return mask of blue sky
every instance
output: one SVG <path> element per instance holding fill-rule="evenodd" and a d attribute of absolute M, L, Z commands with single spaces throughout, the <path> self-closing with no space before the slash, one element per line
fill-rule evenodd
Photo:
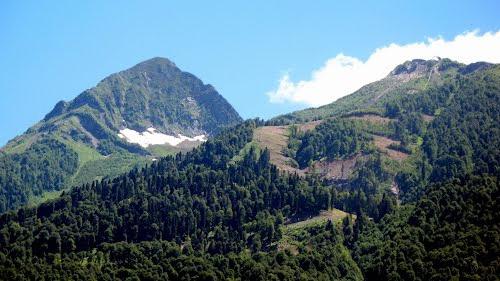
<path fill-rule="evenodd" d="M 306 102 L 291 102 L 271 103 L 266 93 L 276 90 L 279 80 L 288 72 L 295 80 L 308 79 L 313 71 L 322 67 L 326 61 L 342 53 L 365 61 L 376 49 L 392 43 L 405 44 L 425 41 L 428 37 L 450 39 L 467 31 L 496 32 L 500 29 L 499 1 L 370 1 L 176 1 L 52 1 L 7 1 L 0 2 L 0 138 L 0 146 L 39 120 L 60 100 L 69 100 L 110 74 L 128 68 L 141 61 L 156 56 L 166 57 L 172 60 L 182 69 L 192 73 L 211 84 L 246 118 L 259 116 L 265 118 L 309 106 Z"/>

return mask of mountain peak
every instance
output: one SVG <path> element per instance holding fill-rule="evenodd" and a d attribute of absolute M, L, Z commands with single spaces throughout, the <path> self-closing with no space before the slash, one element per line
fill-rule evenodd
<path fill-rule="evenodd" d="M 118 146 L 123 146 L 124 140 L 118 138 L 118 133 L 125 128 L 138 132 L 145 132 L 148 128 L 153 128 L 163 135 L 193 137 L 203 135 L 213 135 L 218 133 L 222 128 L 239 123 L 242 119 L 230 104 L 217 92 L 213 86 L 205 84 L 193 74 L 181 70 L 169 59 L 157 57 L 139 63 L 128 69 L 111 75 L 100 81 L 96 86 L 85 91 L 69 102 L 61 101 L 54 108 L 42 121 L 31 129 L 30 133 L 37 134 L 57 133 L 67 139 L 88 144 L 95 148 L 99 149 L 110 142 L 114 142 Z"/>
<path fill-rule="evenodd" d="M 142 66 L 146 65 L 153 66 L 158 66 L 158 65 L 162 66 L 166 66 L 177 67 L 174 62 L 173 62 L 167 58 L 161 57 L 153 57 L 153 58 L 146 60 L 137 64 L 136 66 L 142 65 Z"/>
<path fill-rule="evenodd" d="M 412 59 L 414 60 L 407 61 L 397 66 L 394 70 L 390 72 L 389 76 L 393 76 L 413 74 L 417 74 L 427 73 L 431 68 L 437 64 L 441 60 L 430 60 L 416 59 Z"/>
<path fill-rule="evenodd" d="M 460 73 L 465 75 L 474 72 L 483 70 L 495 65 L 490 63 L 484 62 L 477 62 L 466 65 L 450 59 L 437 57 L 437 59 L 428 60 L 418 59 L 414 59 L 403 63 L 397 66 L 394 70 L 390 72 L 389 77 L 393 76 L 408 75 L 417 76 L 431 72 L 431 71 L 435 73 L 439 72 L 440 73 L 445 72 L 451 69 L 455 69 Z"/>
<path fill-rule="evenodd" d="M 134 72 L 163 73 L 167 73 L 173 71 L 180 72 L 181 70 L 177 67 L 175 63 L 170 60 L 166 58 L 160 57 L 155 57 L 150 59 L 149 59 L 139 63 L 128 69 L 124 71 L 129 72 Z"/>

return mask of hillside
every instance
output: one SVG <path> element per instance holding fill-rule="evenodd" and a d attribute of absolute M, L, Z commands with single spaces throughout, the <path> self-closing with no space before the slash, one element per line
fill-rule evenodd
<path fill-rule="evenodd" d="M 10 280 L 34 279 L 73 280 L 377 280 L 496 280 L 500 269 L 500 227 L 498 218 L 500 139 L 500 66 L 487 64 L 461 65 L 445 59 L 438 61 L 411 61 L 397 67 L 386 80 L 400 75 L 409 76 L 404 85 L 425 79 L 430 82 L 416 91 L 391 91 L 380 97 L 385 102 L 351 103 L 354 109 L 317 117 L 315 121 L 283 120 L 249 120 L 226 129 L 191 151 L 164 157 L 116 177 L 97 180 L 65 191 L 58 197 L 38 205 L 4 213 L 0 217 L 0 276 Z M 359 92 L 353 93 L 366 102 L 381 94 L 376 91 L 362 96 Z M 66 161 L 74 166 L 74 157 Z M 327 108 L 341 108 L 334 103 Z M 51 148 L 57 144 L 45 143 Z"/>
<path fill-rule="evenodd" d="M 113 74 L 99 82 L 96 86 L 85 91 L 69 102 L 62 101 L 56 104 L 53 110 L 46 115 L 44 119 L 30 128 L 22 135 L 10 140 L 2 150 L 2 173 L 6 173 L 5 178 L 20 178 L 14 182 L 2 184 L 0 190 L 0 212 L 15 207 L 35 198 L 74 185 L 79 185 L 92 180 L 120 174 L 157 157 L 189 150 L 203 142 L 210 136 L 216 135 L 225 127 L 234 125 L 242 121 L 239 115 L 223 97 L 210 85 L 206 85 L 192 74 L 180 70 L 173 62 L 163 58 L 153 58 L 124 71 Z M 58 153 L 49 152 L 41 154 L 31 153 L 39 146 L 44 145 L 48 141 L 61 149 Z M 59 167 L 33 164 L 28 168 L 20 159 L 30 158 L 30 162 L 42 162 L 59 163 Z M 52 173 L 60 175 L 56 180 L 47 175 Z M 72 163 L 77 159 L 77 164 Z"/>
<path fill-rule="evenodd" d="M 463 65 L 444 60 L 438 61 L 422 61 L 416 60 L 400 65 L 384 79 L 364 87 L 359 91 L 332 104 L 316 109 L 311 109 L 275 118 L 261 131 L 270 131 L 278 126 L 286 137 L 274 152 L 288 161 L 273 161 L 283 171 L 294 171 L 301 175 L 317 175 L 337 185 L 339 204 L 333 206 L 349 212 L 356 212 L 361 219 L 357 220 L 352 229 L 347 231 L 344 239 L 367 280 L 495 280 L 498 273 L 500 228 L 494 209 L 498 208 L 500 143 L 500 66 L 483 63 Z M 395 77 L 403 75 L 408 79 L 400 83 L 394 83 Z M 312 130 L 307 120 L 315 120 Z M 397 203 L 386 199 L 396 197 Z"/>
<path fill-rule="evenodd" d="M 472 165 L 474 157 L 482 157 L 481 164 L 496 167 L 497 162 L 490 159 L 497 157 L 498 152 L 485 143 L 496 144 L 496 139 L 484 139 L 487 132 L 496 135 L 498 126 L 498 98 L 497 94 L 499 66 L 485 63 L 464 65 L 444 59 L 437 61 L 426 61 L 416 60 L 407 62 L 397 67 L 384 79 L 366 86 L 354 93 L 338 101 L 320 108 L 298 112 L 271 119 L 265 127 L 259 129 L 260 132 L 280 132 L 281 137 L 279 143 L 268 145 L 257 137 L 257 142 L 270 148 L 273 163 L 283 170 L 296 172 L 300 174 L 317 174 L 328 180 L 341 183 L 356 175 L 356 170 L 365 164 L 368 158 L 381 157 L 388 174 L 385 186 L 392 189 L 394 193 L 404 192 L 406 187 L 398 188 L 401 174 L 414 173 L 422 161 L 437 162 L 436 153 L 447 153 L 436 147 L 443 146 L 443 150 L 450 152 L 449 146 L 466 146 L 467 152 L 456 152 L 462 172 L 480 168 Z M 449 168 L 454 171 L 441 172 L 458 174 L 457 167 Z M 316 121 L 301 121 L 305 115 Z M 481 149 L 490 150 L 489 155 L 482 155 Z M 455 138 L 455 144 L 448 138 Z"/>
<path fill-rule="evenodd" d="M 418 94 L 430 88 L 437 87 L 447 83 L 454 78 L 457 74 L 466 75 L 492 67 L 492 64 L 481 62 L 466 65 L 446 59 L 424 61 L 426 60 L 415 59 L 415 60 L 405 62 L 397 67 L 383 79 L 369 84 L 362 87 L 357 91 L 334 102 L 317 108 L 310 108 L 275 117 L 271 121 L 278 123 L 290 123 L 303 122 L 348 114 L 354 112 L 363 111 L 367 113 L 383 113 L 384 106 L 388 101 L 401 96 Z"/>
<path fill-rule="evenodd" d="M 55 200 L 44 203 L 36 208 L 24 208 L 15 213 L 7 213 L 0 217 L 0 231 L 4 234 L 0 240 L 0 274 L 10 279 L 21 279 L 42 274 L 35 269 L 44 267 L 45 276 L 58 279 L 93 279 L 116 276 L 121 279 L 136 277 L 140 279 L 215 279 L 238 278 L 263 280 L 289 278 L 299 273 L 307 279 L 335 277 L 342 280 L 360 280 L 362 275 L 342 244 L 342 238 L 334 225 L 320 226 L 310 231 L 308 247 L 299 255 L 286 252 L 277 252 L 272 248 L 282 236 L 280 228 L 286 218 L 307 217 L 331 206 L 330 189 L 311 179 L 305 180 L 295 176 L 282 174 L 269 163 L 269 151 L 247 154 L 238 163 L 230 163 L 232 158 L 251 140 L 256 123 L 251 121 L 223 133 L 187 154 L 163 158 L 146 168 L 134 170 L 113 180 L 104 180 L 73 189 Z M 8 258 L 19 245 L 24 258 Z M 268 250 L 271 255 L 255 256 L 250 254 Z M 221 263 L 230 263 L 236 266 L 221 266 Z M 324 254 L 330 257 L 327 261 L 322 261 Z M 322 267 L 312 266 L 319 261 Z M 306 260 L 311 266 L 304 267 Z M 93 274 L 88 275 L 90 267 Z"/>

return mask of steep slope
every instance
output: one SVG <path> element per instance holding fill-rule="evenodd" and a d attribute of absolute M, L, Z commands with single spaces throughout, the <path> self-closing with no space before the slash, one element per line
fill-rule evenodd
<path fill-rule="evenodd" d="M 457 74 L 465 75 L 491 68 L 492 64 L 484 62 L 480 62 L 466 65 L 446 59 L 434 60 L 424 60 L 417 59 L 403 63 L 398 66 L 383 79 L 369 84 L 362 87 L 357 91 L 334 102 L 317 108 L 310 108 L 275 117 L 271 121 L 278 124 L 297 123 L 305 122 L 311 120 L 323 119 L 334 116 L 338 116 L 358 111 L 381 113 L 386 102 L 394 98 L 406 95 L 413 95 L 424 91 L 430 88 L 436 87 L 445 84 Z"/>
<path fill-rule="evenodd" d="M 68 103 L 60 102 L 43 120 L 54 124 L 60 119 L 85 109 L 96 115 L 96 119 L 110 129 L 116 131 L 124 127 L 138 131 L 143 131 L 152 126 L 165 134 L 183 134 L 189 136 L 204 134 L 216 134 L 225 125 L 233 125 L 241 120 L 238 114 L 216 90 L 210 85 L 206 85 L 192 74 L 180 70 L 169 60 L 162 58 L 153 58 L 129 69 L 110 76 L 103 80 L 95 87 L 84 92 L 72 101 Z"/>
<path fill-rule="evenodd" d="M 498 171 L 500 128 L 499 104 L 500 66 L 486 63 L 463 65 L 446 59 L 428 61 L 416 60 L 405 63 L 395 68 L 385 79 L 371 84 L 337 102 L 318 109 L 312 109 L 275 118 L 267 122 L 268 126 L 258 129 L 256 133 L 279 131 L 281 136 L 276 145 L 257 137 L 256 142 L 261 148 L 268 147 L 271 151 L 271 160 L 279 169 L 301 175 L 315 175 L 344 187 L 342 195 L 354 203 L 359 195 L 367 200 L 360 206 L 348 204 L 343 209 L 354 213 L 360 208 L 372 218 L 381 218 L 380 210 L 375 207 L 384 199 L 384 194 L 395 195 L 402 202 L 416 201 L 421 195 L 423 186 L 472 173 L 494 173 Z M 303 122 L 302 115 L 306 113 L 316 121 Z"/>
<path fill-rule="evenodd" d="M 85 91 L 69 102 L 60 101 L 44 119 L 29 129 L 22 135 L 11 140 L 2 150 L 4 156 L 11 160 L 5 160 L 5 179 L 20 177 L 18 183 L 0 186 L 0 212 L 24 203 L 34 196 L 42 196 L 47 191 L 57 190 L 108 176 L 115 176 L 155 157 L 189 150 L 206 140 L 208 136 L 216 135 L 221 129 L 241 122 L 239 115 L 223 97 L 210 85 L 206 85 L 192 74 L 182 71 L 166 58 L 153 58 L 124 71 L 111 75 L 100 82 L 95 87 Z M 29 179 L 25 176 L 16 176 L 28 165 L 17 160 L 27 157 L 36 145 L 42 144 L 48 141 L 55 143 L 64 148 L 64 152 L 53 155 L 50 152 L 36 156 L 54 163 L 61 163 L 61 169 L 67 171 L 61 179 L 54 180 L 47 177 L 34 176 Z M 55 167 L 39 165 L 31 168 L 27 173 L 42 174 L 50 173 Z M 77 167 L 67 167 L 64 160 L 76 153 L 78 161 Z"/>
<path fill-rule="evenodd" d="M 370 84 L 334 103 L 318 108 L 308 109 L 277 117 L 267 122 L 269 130 L 277 127 L 288 140 L 287 145 L 283 144 L 275 152 L 292 159 L 287 160 L 289 167 L 275 163 L 285 170 L 298 167 L 302 169 L 315 164 L 316 161 L 346 159 L 361 151 L 365 152 L 379 150 L 394 160 L 403 161 L 421 144 L 427 128 L 442 119 L 441 113 L 464 110 L 456 107 L 451 109 L 448 106 L 453 105 L 466 95 L 464 91 L 464 81 L 468 81 L 471 85 L 481 87 L 484 79 L 493 88 L 497 82 L 498 65 L 486 63 L 476 63 L 464 65 L 445 59 L 428 61 L 418 60 L 409 61 L 395 68 L 386 78 Z M 477 107 L 486 106 L 496 106 L 496 95 L 477 101 Z M 472 96 L 470 100 L 475 100 L 478 96 Z M 370 146 L 365 140 L 370 139 Z M 490 116 L 494 121 L 495 116 Z M 306 121 L 312 119 L 316 121 Z"/>
<path fill-rule="evenodd" d="M 289 126 L 290 136 L 286 153 L 300 163 L 307 163 L 309 171 L 322 163 L 330 164 L 348 159 L 357 159 L 353 152 L 362 153 L 369 160 L 357 162 L 348 181 L 338 186 L 341 205 L 334 205 L 346 211 L 358 213 L 358 218 L 354 224 L 345 223 L 345 239 L 366 280 L 498 280 L 500 259 L 500 226 L 496 212 L 499 206 L 500 130 L 500 65 L 481 63 L 463 65 L 443 60 L 408 62 L 396 68 L 386 79 L 372 84 L 336 103 L 317 109 L 311 109 L 273 120 L 271 124 L 280 124 L 313 118 L 321 123 L 312 131 L 300 132 L 301 123 Z M 432 66 L 433 72 L 427 72 L 425 87 L 409 91 L 408 85 L 423 83 L 425 76 L 418 71 L 419 64 L 424 71 L 426 66 Z M 401 75 L 409 76 L 415 72 L 415 77 L 399 85 L 383 84 Z M 372 134 L 372 145 L 367 145 L 357 137 L 360 133 Z M 363 92 L 374 86 L 373 92 Z"/>
<path fill-rule="evenodd" d="M 158 132 L 176 137 L 180 134 L 189 137 L 200 135 L 213 135 L 220 131 L 221 127 L 233 125 L 241 121 L 239 115 L 221 95 L 210 85 L 206 85 L 192 74 L 184 72 L 177 68 L 175 64 L 164 58 L 153 58 L 124 71 L 111 75 L 103 80 L 95 87 L 85 91 L 73 100 L 69 102 L 60 101 L 54 108 L 43 120 L 31 128 L 23 135 L 9 142 L 4 150 L 8 152 L 14 151 L 26 140 L 55 134 L 70 140 L 84 143 L 92 146 L 105 154 L 109 148 L 105 145 L 123 147 L 134 152 L 139 152 L 140 148 L 135 148 L 121 143 L 118 136 L 119 132 L 127 129 L 139 132 L 143 132 L 152 127 Z"/>

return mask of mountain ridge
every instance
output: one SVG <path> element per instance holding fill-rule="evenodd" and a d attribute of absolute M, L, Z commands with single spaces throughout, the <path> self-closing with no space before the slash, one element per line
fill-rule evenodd
<path fill-rule="evenodd" d="M 413 94 L 441 84 L 445 79 L 449 79 L 458 74 L 464 75 L 479 71 L 485 70 L 496 65 L 488 62 L 477 62 L 466 65 L 446 58 L 439 58 L 435 60 L 428 60 L 416 59 L 407 61 L 397 66 L 382 79 L 363 86 L 358 90 L 331 103 L 319 107 L 300 110 L 274 117 L 270 121 L 277 124 L 286 124 L 296 122 L 305 122 L 355 112 L 361 108 L 376 113 L 380 113 L 380 109 L 383 105 L 387 96 L 399 95 L 403 92 Z"/>

